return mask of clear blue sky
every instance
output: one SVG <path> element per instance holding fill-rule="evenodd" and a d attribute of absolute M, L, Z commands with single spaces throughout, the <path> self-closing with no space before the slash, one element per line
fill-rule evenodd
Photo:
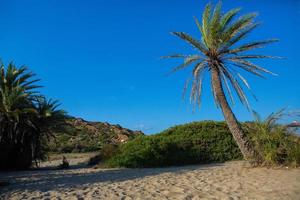
<path fill-rule="evenodd" d="M 41 84 L 45 87 L 41 90 L 49 97 L 60 100 L 62 107 L 71 115 L 89 120 L 106 121 L 119 124 L 132 129 L 140 129 L 147 133 L 154 133 L 177 124 L 207 119 L 222 120 L 221 110 L 216 109 L 211 94 L 209 85 L 204 89 L 202 108 L 194 113 L 188 99 L 182 100 L 181 96 L 184 83 L 188 75 L 189 70 L 170 76 L 164 76 L 170 69 L 181 61 L 160 60 L 160 56 L 176 52 L 183 53 L 190 53 L 190 48 L 184 43 L 168 33 L 172 31 L 184 31 L 198 37 L 197 29 L 194 23 L 193 16 L 201 16 L 204 6 L 209 1 L 201 0 L 156 0 L 152 1 L 132 0 L 66 1 L 60 0 L 34 1 L 0 0 L 0 22 L 1 26 L 0 37 L 0 56 L 5 64 L 12 60 L 18 65 L 26 64 L 42 79 Z M 265 54 L 283 56 L 288 59 L 282 60 L 267 60 L 258 63 L 279 74 L 279 78 L 269 76 L 266 80 L 247 75 L 253 90 L 258 98 L 257 102 L 249 96 L 253 108 L 264 116 L 283 107 L 294 109 L 300 108 L 300 52 L 299 48 L 300 44 L 299 36 L 300 30 L 300 0 L 241 0 L 237 1 L 223 0 L 224 10 L 236 7 L 243 7 L 243 13 L 255 11 L 259 12 L 258 20 L 263 22 L 262 26 L 252 33 L 250 39 L 258 39 L 279 38 L 280 42 L 259 51 Z M 252 120 L 251 114 L 239 103 L 232 108 L 240 120 Z"/>

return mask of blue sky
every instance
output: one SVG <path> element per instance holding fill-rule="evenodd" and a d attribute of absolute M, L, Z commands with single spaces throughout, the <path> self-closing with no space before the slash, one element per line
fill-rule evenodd
<path fill-rule="evenodd" d="M 120 0 L 78 1 L 52 1 L 29 0 L 25 1 L 1 0 L 0 22 L 1 26 L 0 37 L 0 57 L 5 64 L 12 60 L 18 65 L 26 64 L 42 79 L 41 84 L 45 87 L 41 90 L 49 97 L 60 100 L 62 107 L 71 115 L 89 120 L 106 121 L 119 124 L 132 129 L 140 129 L 147 133 L 155 133 L 174 125 L 194 121 L 209 119 L 222 120 L 221 110 L 215 108 L 209 84 L 204 89 L 201 109 L 194 112 L 188 99 L 183 100 L 181 96 L 184 83 L 189 74 L 189 69 L 170 76 L 165 75 L 171 68 L 183 61 L 160 60 L 160 56 L 176 53 L 191 53 L 191 49 L 183 42 L 168 33 L 172 31 L 185 31 L 196 37 L 200 37 L 192 17 L 200 17 L 205 4 L 209 1 L 199 0 L 180 0 L 148 1 L 136 0 L 124 1 Z M 299 64 L 300 52 L 299 48 L 300 44 L 299 36 L 300 28 L 300 0 L 243 0 L 237 1 L 223 0 L 223 9 L 227 10 L 236 7 L 243 7 L 242 13 L 253 12 L 260 12 L 256 20 L 264 22 L 248 39 L 260 39 L 277 38 L 281 41 L 259 51 L 260 53 L 283 56 L 285 60 L 267 60 L 256 62 L 280 75 L 276 77 L 268 76 L 266 80 L 247 75 L 250 84 L 259 101 L 255 101 L 249 96 L 252 108 L 264 116 L 283 107 L 294 109 L 300 108 L 300 69 Z M 253 116 L 238 102 L 233 108 L 239 120 L 251 120 Z"/>

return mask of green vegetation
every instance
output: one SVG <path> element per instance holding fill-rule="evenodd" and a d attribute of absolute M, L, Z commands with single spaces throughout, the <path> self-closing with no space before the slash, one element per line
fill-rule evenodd
<path fill-rule="evenodd" d="M 255 158 L 256 164 L 266 166 L 280 166 L 280 165 L 296 167 L 300 166 L 300 136 L 295 135 L 295 131 L 287 126 L 285 126 L 278 124 L 278 120 L 282 119 L 286 114 L 283 109 L 279 111 L 275 113 L 273 113 L 263 120 L 256 114 L 256 121 L 252 123 L 248 123 L 245 127 L 250 134 L 251 140 L 254 145 L 257 154 Z"/>
<path fill-rule="evenodd" d="M 273 39 L 269 40 L 255 41 L 244 44 L 238 44 L 243 40 L 260 24 L 254 21 L 256 14 L 252 13 L 236 18 L 240 10 L 239 8 L 231 10 L 223 14 L 221 10 L 221 1 L 213 9 L 211 4 L 207 4 L 202 16 L 201 24 L 195 17 L 195 21 L 201 35 L 201 40 L 192 37 L 188 34 L 183 32 L 173 32 L 172 34 L 178 37 L 189 44 L 192 48 L 196 50 L 194 54 L 185 55 L 181 54 L 175 54 L 164 58 L 180 58 L 185 61 L 171 72 L 174 72 L 183 69 L 189 66 L 193 67 L 191 76 L 186 83 L 185 91 L 191 82 L 191 99 L 195 104 L 200 106 L 201 100 L 203 78 L 208 75 L 211 77 L 211 87 L 216 104 L 221 108 L 226 122 L 245 159 L 252 159 L 256 155 L 252 146 L 230 107 L 226 95 L 227 93 L 233 103 L 233 96 L 231 90 L 235 91 L 241 102 L 249 108 L 248 101 L 244 92 L 243 87 L 250 89 L 249 85 L 246 80 L 239 71 L 244 71 L 263 78 L 263 73 L 273 74 L 271 72 L 253 63 L 252 60 L 266 58 L 274 58 L 274 57 L 249 53 L 249 50 L 260 48 L 270 43 L 277 41 Z M 225 94 L 224 87 L 227 92 Z"/>
<path fill-rule="evenodd" d="M 47 145 L 47 151 L 55 153 L 81 153 L 88 152 L 99 151 L 106 141 L 103 135 L 93 135 L 89 130 L 85 128 L 81 128 L 79 129 L 74 126 L 67 125 L 63 125 L 65 126 L 60 130 L 54 133 L 55 137 L 51 139 Z"/>
<path fill-rule="evenodd" d="M 112 167 L 157 167 L 175 165 L 180 165 L 200 163 L 221 162 L 232 160 L 241 159 L 242 155 L 240 151 L 228 129 L 226 124 L 223 122 L 203 121 L 205 122 L 196 122 L 184 125 L 176 126 L 156 135 L 139 137 L 119 147 L 118 151 L 114 150 L 117 154 L 106 160 L 106 165 Z"/>
<path fill-rule="evenodd" d="M 101 150 L 104 145 L 109 144 L 113 144 L 122 143 L 122 139 L 127 141 L 132 139 L 137 136 L 144 133 L 138 131 L 134 131 L 124 128 L 119 125 L 112 125 L 107 123 L 97 122 L 89 122 L 79 118 L 75 118 L 69 117 L 66 121 L 61 130 L 58 130 L 52 134 L 56 137 L 51 139 L 48 143 L 47 150 L 53 153 L 74 153 L 93 152 Z"/>
<path fill-rule="evenodd" d="M 36 161 L 45 158 L 45 153 L 44 145 L 47 139 L 52 136 L 52 131 L 56 130 L 64 121 L 64 111 L 57 109 L 58 105 L 56 101 L 48 100 L 34 89 L 40 88 L 36 84 L 40 79 L 34 79 L 34 74 L 25 67 L 18 68 L 12 63 L 10 63 L 5 70 L 3 64 L 1 64 L 0 71 L 0 161 L 0 169 L 21 169 L 30 167 L 32 165 L 32 161 Z"/>
<path fill-rule="evenodd" d="M 100 162 L 103 167 L 128 167 L 132 168 L 141 167 L 158 167 L 218 162 L 242 159 L 242 155 L 232 136 L 225 122 L 204 121 L 202 122 L 195 122 L 170 128 L 158 134 L 149 136 L 141 136 L 125 144 L 118 146 L 107 146 L 102 149 L 99 154 L 91 159 L 90 164 L 95 164 Z M 300 137 L 296 136 L 288 127 L 277 124 L 273 114 L 265 120 L 261 121 L 243 123 L 242 126 L 247 136 L 254 146 L 256 154 L 253 164 L 267 166 L 276 166 L 280 165 L 296 167 L 300 165 Z"/>

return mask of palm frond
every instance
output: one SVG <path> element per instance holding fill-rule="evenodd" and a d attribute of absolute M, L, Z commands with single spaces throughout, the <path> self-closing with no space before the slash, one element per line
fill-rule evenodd
<path fill-rule="evenodd" d="M 253 30 L 259 25 L 259 23 L 255 23 L 253 24 L 249 24 L 249 25 L 245 27 L 236 34 L 235 36 L 230 38 L 228 42 L 224 42 L 224 46 L 223 49 L 224 49 L 228 48 L 232 46 L 238 42 L 242 39 L 244 38 Z"/>
<path fill-rule="evenodd" d="M 227 43 L 231 39 L 234 37 L 242 30 L 246 27 L 250 26 L 253 22 L 253 20 L 256 16 L 258 14 L 254 13 L 253 13 L 242 16 L 239 20 L 238 20 L 227 28 L 223 33 L 222 35 L 222 39 L 223 43 Z"/>
<path fill-rule="evenodd" d="M 220 39 L 219 35 L 221 27 L 220 25 L 221 13 L 221 2 L 219 2 L 216 6 L 213 12 L 212 17 L 210 24 L 209 30 L 210 28 L 210 34 L 209 34 L 211 42 L 210 40 L 210 43 L 211 44 L 210 48 L 217 48 L 218 44 L 220 43 L 219 39 Z"/>
<path fill-rule="evenodd" d="M 190 96 L 190 101 L 195 102 L 197 102 L 198 105 L 200 105 L 201 101 L 200 97 L 202 92 L 201 93 L 202 88 L 203 74 L 204 73 L 207 66 L 205 61 L 200 61 L 194 66 L 192 74 L 192 77 L 188 79 L 187 80 L 184 87 L 183 93 L 183 97 L 184 97 L 189 84 L 190 80 L 193 80 Z"/>
<path fill-rule="evenodd" d="M 202 18 L 202 28 L 200 29 L 202 34 L 202 40 L 206 46 L 207 47 L 209 48 L 211 45 L 210 46 L 209 35 L 210 35 L 209 28 L 208 28 L 210 23 L 211 13 L 211 4 L 209 4 L 211 3 L 207 4 L 203 13 Z"/>
<path fill-rule="evenodd" d="M 244 92 L 239 83 L 237 80 L 227 68 L 223 67 L 219 68 L 222 70 L 224 74 L 230 82 L 237 94 L 242 104 L 244 104 L 248 109 L 249 110 L 250 110 L 250 106 L 247 98 L 245 94 L 244 93 Z"/>
<path fill-rule="evenodd" d="M 233 19 L 238 13 L 239 11 L 240 13 L 241 8 L 236 8 L 234 9 L 233 9 L 229 11 L 225 14 L 223 16 L 220 22 L 220 26 L 223 32 L 231 22 Z"/>
<path fill-rule="evenodd" d="M 230 88 L 229 84 L 227 80 L 227 78 L 222 70 L 220 71 L 221 77 L 221 78 L 223 81 L 225 85 L 227 91 L 229 95 L 231 101 L 233 105 L 235 104 L 231 89 Z"/>
<path fill-rule="evenodd" d="M 163 56 L 159 57 L 162 59 L 177 58 L 184 58 L 189 57 L 189 55 L 175 54 L 172 55 Z"/>
<path fill-rule="evenodd" d="M 277 76 L 278 75 L 266 69 L 252 63 L 246 60 L 231 58 L 233 59 L 228 59 L 228 60 L 244 65 L 249 67 L 255 70 L 259 71 L 273 75 Z"/>
<path fill-rule="evenodd" d="M 273 43 L 278 41 L 278 39 L 269 39 L 271 40 L 267 40 L 257 41 L 246 44 L 243 45 L 234 49 L 229 50 L 225 50 L 221 52 L 222 54 L 226 53 L 227 54 L 235 54 L 241 52 L 250 50 L 263 47 L 267 44 Z"/>
<path fill-rule="evenodd" d="M 193 38 L 186 33 L 180 32 L 172 32 L 172 34 L 182 39 L 191 45 L 195 48 L 202 52 L 204 54 L 208 53 L 207 52 L 207 50 L 203 44 L 197 40 Z"/>
<path fill-rule="evenodd" d="M 196 55 L 196 56 L 187 57 L 184 59 L 184 63 L 183 63 L 180 65 L 172 69 L 168 74 L 171 74 L 177 71 L 187 67 L 193 63 L 199 60 L 200 58 L 201 60 L 201 57 Z"/>
<path fill-rule="evenodd" d="M 246 71 L 247 72 L 251 73 L 255 75 L 265 79 L 265 77 L 259 72 L 258 72 L 253 68 L 245 65 L 234 63 L 229 63 L 232 65 L 242 69 Z"/>
<path fill-rule="evenodd" d="M 190 101 L 194 103 L 194 105 L 196 105 L 200 106 L 201 102 L 202 87 L 203 77 L 202 75 L 205 69 L 205 67 L 203 67 L 199 66 L 201 67 L 196 67 L 196 70 L 194 70 L 193 78 L 194 78 L 191 90 Z M 201 65 L 200 63 L 199 65 Z M 204 66 L 203 64 L 202 66 Z"/>
<path fill-rule="evenodd" d="M 282 59 L 282 57 L 276 56 L 259 55 L 237 55 L 239 56 L 235 56 L 226 58 L 224 59 L 259 59 L 263 58 L 270 59 Z"/>

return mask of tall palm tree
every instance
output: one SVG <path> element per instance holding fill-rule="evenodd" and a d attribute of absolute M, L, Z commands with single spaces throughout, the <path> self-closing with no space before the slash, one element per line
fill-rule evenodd
<path fill-rule="evenodd" d="M 263 73 L 273 74 L 273 73 L 249 61 L 250 59 L 269 58 L 275 57 L 253 54 L 246 54 L 250 50 L 260 48 L 267 44 L 278 41 L 274 39 L 257 41 L 239 45 L 237 44 L 247 36 L 254 29 L 260 24 L 255 22 L 254 23 L 255 13 L 244 15 L 234 21 L 240 10 L 239 8 L 231 10 L 224 14 L 221 11 L 221 3 L 219 2 L 213 10 L 211 4 L 207 4 L 202 16 L 202 24 L 195 18 L 196 24 L 201 34 L 202 41 L 200 41 L 183 32 L 172 32 L 172 34 L 182 39 L 192 46 L 197 52 L 192 55 L 185 55 L 179 54 L 168 56 L 162 58 L 184 58 L 184 63 L 173 69 L 172 72 L 185 68 L 193 64 L 192 77 L 186 82 L 185 90 L 191 80 L 191 101 L 197 105 L 201 103 L 202 82 L 204 74 L 208 72 L 211 76 L 211 85 L 214 98 L 218 107 L 221 107 L 224 117 L 234 138 L 238 145 L 245 159 L 250 159 L 254 154 L 253 148 L 248 140 L 230 107 L 224 91 L 224 87 L 233 103 L 232 89 L 235 91 L 241 102 L 249 108 L 249 104 L 241 84 L 250 90 L 249 84 L 239 71 L 243 70 L 263 78 Z"/>
<path fill-rule="evenodd" d="M 34 78 L 35 74 L 31 72 L 25 67 L 18 68 L 11 62 L 6 69 L 2 63 L 0 67 L 0 161 L 0 168 L 26 168 L 30 166 L 33 160 L 41 159 L 44 155 L 42 143 L 44 137 L 51 137 L 51 131 L 64 122 L 64 112 L 56 108 L 60 105 L 55 101 L 50 100 L 48 102 L 47 99 L 35 90 L 41 86 L 35 85 L 39 80 Z"/>
<path fill-rule="evenodd" d="M 16 68 L 14 64 L 10 63 L 5 71 L 4 65 L 1 62 L 0 75 L 0 128 L 0 141 L 7 140 L 11 140 L 15 135 L 17 131 L 18 124 L 25 123 L 31 124 L 28 120 L 30 116 L 36 113 L 33 107 L 32 99 L 38 94 L 32 90 L 41 87 L 33 84 L 40 80 L 36 79 L 32 79 L 35 75 L 25 67 Z"/>

